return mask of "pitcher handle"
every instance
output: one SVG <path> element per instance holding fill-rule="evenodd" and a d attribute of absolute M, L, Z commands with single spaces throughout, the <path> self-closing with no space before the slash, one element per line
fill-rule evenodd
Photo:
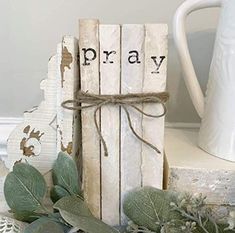
<path fill-rule="evenodd" d="M 184 74 L 184 78 L 186 86 L 188 90 L 193 103 L 198 114 L 202 118 L 204 111 L 204 96 L 196 75 L 189 51 L 186 35 L 185 28 L 185 24 L 187 16 L 194 11 L 199 10 L 205 8 L 213 7 L 217 7 L 221 6 L 222 0 L 186 0 L 177 10 L 174 17 L 173 28 L 173 34 L 177 50 L 178 50 L 179 56 Z"/>

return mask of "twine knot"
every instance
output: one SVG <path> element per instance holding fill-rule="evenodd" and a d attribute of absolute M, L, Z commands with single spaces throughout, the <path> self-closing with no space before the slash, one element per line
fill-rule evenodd
<path fill-rule="evenodd" d="M 158 153 L 161 153 L 159 149 L 151 143 L 147 141 L 137 134 L 137 133 L 133 127 L 132 122 L 129 111 L 128 112 L 128 107 L 132 108 L 145 116 L 153 118 L 159 118 L 165 115 L 167 110 L 165 104 L 169 98 L 169 94 L 167 92 L 151 93 L 131 93 L 127 94 L 107 95 L 91 94 L 83 91 L 79 91 L 76 98 L 72 100 L 66 100 L 61 104 L 63 108 L 70 110 L 77 110 L 81 111 L 90 108 L 95 108 L 94 113 L 94 121 L 98 135 L 103 145 L 105 156 L 108 156 L 108 151 L 107 146 L 100 129 L 97 118 L 97 113 L 99 109 L 103 106 L 108 105 L 117 105 L 121 107 L 125 111 L 128 121 L 129 127 L 134 135 L 141 141 L 150 147 Z M 160 104 L 162 107 L 162 113 L 154 115 L 145 112 L 135 105 L 141 105 L 143 104 Z"/>
<path fill-rule="evenodd" d="M 117 104 L 117 102 L 114 96 L 110 96 L 110 103 L 115 104 Z"/>

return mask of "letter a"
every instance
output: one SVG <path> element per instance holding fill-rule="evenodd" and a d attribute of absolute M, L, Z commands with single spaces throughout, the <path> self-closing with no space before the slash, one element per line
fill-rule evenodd
<path fill-rule="evenodd" d="M 138 51 L 134 50 L 130 51 L 129 54 L 130 56 L 128 58 L 129 63 L 132 64 L 137 63 L 141 63 L 139 60 L 139 55 Z M 131 55 L 132 54 L 134 55 Z"/>

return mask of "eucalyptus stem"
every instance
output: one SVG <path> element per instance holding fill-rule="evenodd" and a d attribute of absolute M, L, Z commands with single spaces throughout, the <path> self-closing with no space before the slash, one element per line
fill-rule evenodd
<path fill-rule="evenodd" d="M 40 204 L 41 209 L 43 210 L 45 214 L 49 215 L 52 214 L 52 210 L 51 212 L 42 202 L 39 202 Z"/>

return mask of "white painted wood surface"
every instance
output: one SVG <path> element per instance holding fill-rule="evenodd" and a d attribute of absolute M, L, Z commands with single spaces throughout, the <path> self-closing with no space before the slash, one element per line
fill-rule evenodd
<path fill-rule="evenodd" d="M 48 66 L 48 78 L 41 82 L 41 88 L 44 92 L 44 100 L 39 106 L 32 109 L 24 113 L 24 122 L 17 126 L 15 130 L 11 134 L 8 140 L 8 151 L 7 149 L 8 156 L 5 162 L 8 168 L 12 168 L 15 162 L 21 159 L 27 159 L 28 162 L 39 169 L 43 174 L 49 171 L 56 157 L 57 157 L 55 144 L 56 140 L 56 94 L 57 90 L 56 81 L 56 64 L 57 60 L 56 55 L 50 58 Z"/>
<path fill-rule="evenodd" d="M 96 217 L 100 217 L 101 194 L 100 191 L 101 187 L 100 185 L 101 181 L 100 172 L 100 141 L 98 137 L 94 122 L 94 108 L 82 111 L 82 145 L 83 167 L 83 184 L 85 200 L 86 200 L 92 212 Z M 89 92 L 95 94 L 99 94 L 99 40 L 98 29 L 99 27 L 98 20 L 80 20 L 79 25 L 79 45 L 80 61 L 81 83 L 81 90 Z M 90 60 L 85 65 L 86 61 L 84 54 L 84 49 L 89 49 L 85 56 Z M 96 51 L 96 57 L 94 54 L 92 51 Z M 100 121 L 98 115 L 98 123 Z"/>
<path fill-rule="evenodd" d="M 51 180 L 50 171 L 52 166 L 54 162 L 57 157 L 56 144 L 56 104 L 57 94 L 56 76 L 57 58 L 56 56 L 52 56 L 49 61 L 48 66 L 48 78 L 41 82 L 41 88 L 44 92 L 44 99 L 39 106 L 32 109 L 24 113 L 24 118 L 23 122 L 16 127 L 10 135 L 8 140 L 7 151 L 7 157 L 3 158 L 7 171 L 11 170 L 15 162 L 22 160 L 22 161 L 26 160 L 32 165 L 36 167 L 44 176 L 47 182 L 48 188 L 51 184 Z M 5 177 L 1 177 L 2 180 Z M 2 195 L 1 198 L 5 198 Z"/>
<path fill-rule="evenodd" d="M 119 141 L 120 113 L 119 107 L 110 105 L 106 106 L 103 106 L 101 110 L 101 131 L 108 148 L 108 157 L 104 156 L 103 146 L 101 149 L 101 175 L 102 181 L 101 185 L 102 189 L 102 218 L 108 225 L 119 225 L 119 217 L 120 197 L 119 184 L 120 180 L 119 163 Z M 100 39 L 100 84 L 101 94 L 119 94 L 120 90 L 120 25 L 100 25 L 99 29 Z M 112 53 L 107 58 L 107 51 Z"/>
<path fill-rule="evenodd" d="M 143 83 L 143 88 L 142 90 L 144 93 L 149 92 L 160 92 L 165 91 L 166 86 L 167 66 L 168 41 L 167 38 L 168 33 L 168 29 L 167 25 L 163 24 L 146 24 L 145 27 L 145 73 Z M 164 117 L 158 118 L 157 119 L 143 116 L 142 124 L 143 134 L 143 138 L 154 145 L 160 150 L 161 154 L 159 154 L 148 146 L 144 144 L 142 146 L 142 186 L 151 186 L 162 189 L 163 185 L 163 168 L 164 156 L 163 152 L 164 146 Z M 153 115 L 157 115 L 162 114 L 163 110 L 162 106 L 158 105 L 147 105 L 147 104 L 143 106 L 143 112 L 149 113 Z M 157 69 L 156 61 L 158 64 L 162 64 Z"/>
<path fill-rule="evenodd" d="M 63 151 L 69 154 L 73 157 L 78 156 L 79 149 L 77 144 L 76 143 L 77 141 L 74 137 L 78 134 L 76 124 L 78 124 L 78 112 L 65 109 L 61 107 L 61 103 L 64 101 L 75 98 L 79 87 L 79 80 L 78 54 L 78 40 L 71 36 L 64 36 L 61 43 L 58 45 L 57 54 L 57 70 L 58 74 L 57 83 L 57 152 Z M 73 145 L 74 142 L 76 145 Z"/>
<path fill-rule="evenodd" d="M 134 93 L 142 93 L 142 84 L 144 76 L 144 25 L 127 25 L 123 24 L 122 27 L 122 53 L 121 62 L 122 66 L 121 75 L 121 94 Z M 120 168 L 121 170 L 121 201 L 122 203 L 125 194 L 132 189 L 141 186 L 141 159 L 142 143 L 134 136 L 129 127 L 127 116 L 122 108 L 121 115 L 121 140 L 120 144 L 121 162 Z M 129 108 L 129 110 L 134 128 L 139 135 L 142 135 L 142 116 L 132 109 Z M 131 55 L 135 55 L 138 53 L 139 58 L 133 57 L 132 62 L 137 61 L 131 65 L 128 59 Z M 125 224 L 125 217 L 123 213 L 121 215 L 121 222 Z M 137 51 L 130 54 L 132 50 Z"/>
<path fill-rule="evenodd" d="M 182 192 L 201 193 L 207 197 L 206 201 L 208 204 L 217 205 L 235 205 L 235 163 L 214 157 L 200 149 L 197 145 L 198 129 L 181 129 L 169 128 L 166 129 L 165 142 L 165 151 L 169 167 L 168 188 L 175 191 Z"/>

